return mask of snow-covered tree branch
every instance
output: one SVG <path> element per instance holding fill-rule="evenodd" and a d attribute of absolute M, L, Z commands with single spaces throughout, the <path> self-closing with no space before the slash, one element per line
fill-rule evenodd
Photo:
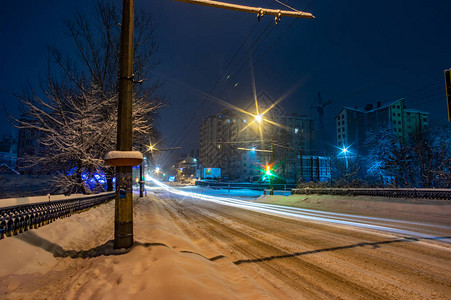
<path fill-rule="evenodd" d="M 49 172 L 55 175 L 56 186 L 68 193 L 80 192 L 87 193 L 91 192 L 85 183 L 98 171 L 112 172 L 103 160 L 104 154 L 116 148 L 117 105 L 118 101 L 116 84 L 118 71 L 118 55 L 120 31 L 119 17 L 120 11 L 109 1 L 97 1 L 95 16 L 98 24 L 92 24 L 87 16 L 77 13 L 73 19 L 65 21 L 66 33 L 72 41 L 78 57 L 66 55 L 56 48 L 49 48 L 51 61 L 46 82 L 42 84 L 40 90 L 24 90 L 23 94 L 18 96 L 25 108 L 23 116 L 19 119 L 15 119 L 17 127 L 36 131 L 39 138 L 40 149 L 21 159 L 22 166 L 27 167 L 38 166 L 42 172 Z M 139 140 L 156 133 L 155 122 L 157 110 L 163 106 L 162 100 L 156 93 L 159 83 L 152 84 L 147 80 L 141 85 L 136 85 L 134 89 L 133 110 L 133 136 Z M 156 48 L 154 33 L 155 28 L 150 15 L 140 11 L 135 26 L 136 33 L 135 46 L 136 50 L 135 63 L 135 75 L 139 78 L 150 78 L 150 73 L 156 62 L 154 53 Z"/>

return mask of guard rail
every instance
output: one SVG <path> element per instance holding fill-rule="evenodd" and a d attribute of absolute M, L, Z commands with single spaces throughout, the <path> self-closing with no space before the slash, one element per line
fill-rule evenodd
<path fill-rule="evenodd" d="M 115 197 L 115 192 L 79 198 L 72 198 L 70 199 L 19 205 L 0 208 L 0 240 L 6 236 L 16 235 L 25 231 L 45 225 L 52 222 L 56 219 L 65 217 L 77 212 L 79 212 L 104 203 L 107 202 Z"/>
<path fill-rule="evenodd" d="M 205 187 L 215 188 L 228 189 L 228 188 L 233 189 L 243 189 L 260 190 L 269 189 L 270 187 L 269 183 L 240 183 L 218 182 L 196 181 L 194 185 Z M 282 184 L 276 183 L 272 185 L 274 190 L 290 190 L 296 187 L 296 184 Z"/>
<path fill-rule="evenodd" d="M 409 198 L 432 199 L 436 199 L 451 200 L 451 189 L 440 189 L 418 188 L 302 188 L 298 189 L 294 189 L 290 192 L 293 194 L 322 194 L 335 195 L 358 196 L 373 196 L 397 198 Z"/>

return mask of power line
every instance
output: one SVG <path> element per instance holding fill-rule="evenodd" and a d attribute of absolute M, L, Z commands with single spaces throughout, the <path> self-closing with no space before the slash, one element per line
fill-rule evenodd
<path fill-rule="evenodd" d="M 287 28 L 281 33 L 279 35 L 276 39 L 266 50 L 263 54 L 263 55 L 259 57 L 255 63 L 256 64 L 258 64 L 260 61 L 272 48 L 280 39 L 294 24 L 297 20 L 298 19 L 293 19 Z M 311 0 L 304 9 L 305 10 L 306 10 L 313 4 L 315 0 Z"/>
<path fill-rule="evenodd" d="M 264 42 L 270 35 L 274 29 L 274 26 L 269 33 L 267 33 L 270 23 L 269 23 L 258 37 L 252 44 L 248 51 L 249 55 L 250 56 L 257 51 Z M 248 40 L 252 33 L 255 29 L 257 24 L 254 25 L 254 26 L 238 49 L 235 53 L 230 61 L 224 71 L 216 81 L 213 87 L 208 94 L 211 94 L 218 84 L 226 72 L 229 67 L 230 67 L 244 45 Z M 177 137 L 173 144 L 180 143 L 184 138 L 184 133 L 191 127 L 192 123 L 197 115 L 200 115 L 201 111 L 197 110 L 186 124 L 183 129 Z M 241 71 L 248 62 L 244 56 L 240 61 L 244 61 L 234 76 L 237 80 Z M 218 97 L 220 97 L 230 85 L 233 81 L 231 79 L 220 93 Z M 199 107 L 203 107 L 205 103 L 208 99 L 208 96 L 205 96 Z M 259 59 L 259 62 L 263 57 L 275 43 L 274 42 Z M 204 111 L 208 112 L 212 104 L 211 102 Z M 312 0 L 306 7 L 304 10 L 311 6 L 311 4 L 316 0 Z M 259 41 L 266 32 L 264 39 L 256 46 Z M 289 27 L 294 23 L 293 21 Z M 288 27 L 284 33 L 289 29 Z M 280 36 L 276 41 L 282 37 Z"/>
<path fill-rule="evenodd" d="M 210 96 L 228 69 L 237 56 L 240 51 L 251 35 L 255 29 L 258 23 L 255 23 L 254 25 L 235 53 L 232 57 L 224 70 L 208 93 Z M 199 109 L 194 113 L 190 119 L 185 125 L 180 133 L 177 137 L 173 144 L 174 145 L 179 142 L 186 130 L 186 129 L 190 127 L 191 123 L 194 119 L 200 112 L 200 110 L 204 105 L 208 99 L 208 96 L 205 96 L 199 107 Z"/>
<path fill-rule="evenodd" d="M 243 41 L 227 65 L 223 72 L 220 76 L 216 81 L 214 85 L 208 94 L 212 94 L 213 91 L 216 87 L 233 62 L 256 28 L 259 23 L 255 23 L 255 24 L 249 33 Z M 177 137 L 173 144 L 180 143 L 183 139 L 183 135 L 186 131 L 191 125 L 196 116 L 196 115 L 200 115 L 201 111 L 200 110 L 204 105 L 208 99 L 208 96 L 205 96 L 199 107 L 200 109 L 195 112 L 190 119 L 183 128 L 181 132 Z M 270 22 L 259 36 L 252 44 L 249 51 L 252 51 L 255 45 L 260 39 L 264 33 L 269 29 Z M 226 85 L 226 86 L 220 93 L 218 97 L 220 97 L 228 87 L 232 81 L 230 80 Z M 208 112 L 212 104 L 211 101 L 204 111 Z M 237 76 L 246 63 L 246 61 L 240 68 L 236 75 Z M 243 61 L 246 57 L 245 56 L 239 61 Z"/>

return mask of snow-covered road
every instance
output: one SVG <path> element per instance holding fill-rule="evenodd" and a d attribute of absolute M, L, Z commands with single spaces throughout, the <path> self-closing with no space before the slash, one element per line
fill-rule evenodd
<path fill-rule="evenodd" d="M 174 190 L 165 188 L 157 192 L 158 200 L 153 204 L 168 213 L 174 223 L 192 240 L 205 239 L 209 241 L 209 246 L 229 259 L 249 276 L 278 298 L 309 299 L 337 298 L 350 299 L 408 299 L 447 298 L 451 292 L 451 228 L 443 226 L 318 211 L 257 203 L 228 198 L 205 195 L 187 195 Z"/>
<path fill-rule="evenodd" d="M 263 191 L 255 191 L 244 189 L 229 190 L 221 189 L 214 189 L 195 187 L 190 186 L 182 188 L 175 188 L 167 185 L 157 180 L 153 180 L 154 184 L 164 191 L 195 201 L 205 201 L 227 206 L 250 210 L 257 212 L 286 218 L 333 223 L 337 225 L 344 225 L 389 232 L 396 234 L 425 238 L 434 238 L 441 235 L 451 235 L 451 226 L 433 224 L 385 218 L 381 218 L 323 211 L 311 209 L 307 209 L 285 206 L 253 202 L 248 200 L 254 200 L 259 196 L 263 195 Z M 445 239 L 444 242 L 451 242 L 451 239 Z"/>
<path fill-rule="evenodd" d="M 248 191 L 233 191 L 234 197 L 228 197 L 228 191 L 189 189 L 172 190 L 160 187 L 148 190 L 147 197 L 135 199 L 134 212 L 134 246 L 127 251 L 113 249 L 114 201 L 64 219 L 59 219 L 48 225 L 0 240 L 0 298 L 15 299 L 337 299 L 448 299 L 451 294 L 451 251 L 449 222 L 424 224 L 423 219 L 411 221 L 353 215 L 340 212 L 322 211 L 259 203 L 255 200 L 259 195 L 250 196 Z M 428 215 L 425 205 L 419 215 Z M 280 196 L 269 201 L 291 198 Z M 448 205 L 440 205 L 446 214 Z"/>

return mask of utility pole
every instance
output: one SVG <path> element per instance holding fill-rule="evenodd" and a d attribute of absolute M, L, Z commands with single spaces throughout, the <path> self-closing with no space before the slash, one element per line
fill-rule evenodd
<path fill-rule="evenodd" d="M 270 160 L 270 164 L 271 166 L 274 162 L 274 158 L 273 151 L 274 153 L 273 142 L 273 137 L 271 134 L 271 144 Z M 273 186 L 273 175 L 271 171 L 270 180 L 270 195 L 273 195 L 274 191 Z"/>
<path fill-rule="evenodd" d="M 448 113 L 448 121 L 451 121 L 451 68 L 449 69 L 444 71 L 445 80 L 446 98 Z"/>
<path fill-rule="evenodd" d="M 105 161 L 116 167 L 116 183 L 114 248 L 130 248 L 133 244 L 133 191 L 132 166 L 137 165 L 142 162 L 142 154 L 138 151 L 139 157 L 132 153 L 132 102 L 134 77 L 133 72 L 133 59 L 134 9 L 134 0 L 123 0 L 119 64 L 119 73 L 118 84 L 119 90 L 118 113 L 117 143 L 116 152 L 124 152 L 115 157 L 115 153 L 107 154 Z M 236 5 L 206 0 L 182 0 L 186 2 L 248 12 L 256 12 L 259 19 L 265 14 L 274 15 L 276 23 L 280 21 L 281 16 L 289 16 L 305 18 L 315 18 L 311 14 L 298 11 L 286 11 L 266 9 Z M 122 154 L 128 155 L 128 157 L 123 157 Z"/>
<path fill-rule="evenodd" d="M 299 150 L 300 156 L 300 183 L 302 184 L 304 182 L 303 177 L 303 153 L 302 149 Z"/>
<path fill-rule="evenodd" d="M 123 5 L 121 31 L 121 39 L 119 63 L 119 76 L 118 80 L 119 90 L 118 117 L 117 144 L 117 150 L 122 151 L 132 151 L 132 104 L 133 82 L 133 46 L 134 18 L 134 0 L 123 0 Z M 133 195 L 132 186 L 133 182 L 132 175 L 132 166 L 118 166 L 116 169 L 116 186 L 115 215 L 114 248 L 130 248 L 133 244 Z"/>
<path fill-rule="evenodd" d="M 143 169 L 144 167 L 144 160 L 141 165 L 139 167 L 140 174 L 139 177 L 140 195 L 141 199 L 144 195 L 144 184 L 145 182 Z"/>

